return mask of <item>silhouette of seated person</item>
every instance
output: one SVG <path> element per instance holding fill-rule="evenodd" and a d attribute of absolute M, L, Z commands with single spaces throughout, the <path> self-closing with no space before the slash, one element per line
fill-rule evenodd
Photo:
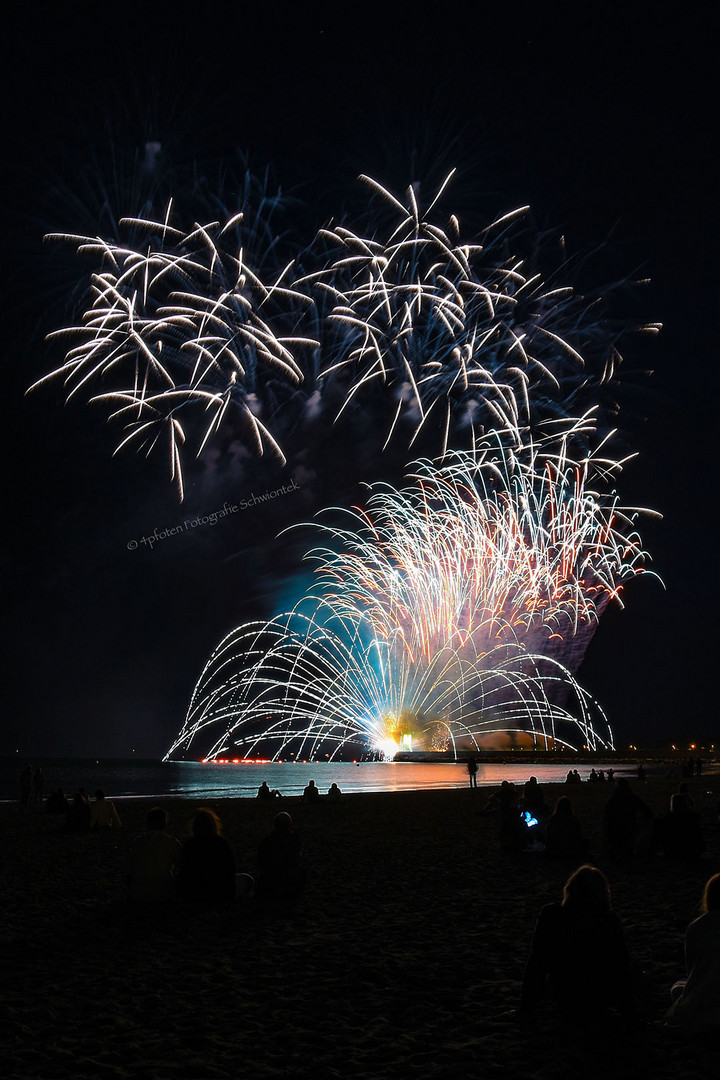
<path fill-rule="evenodd" d="M 83 788 L 79 788 L 73 798 L 72 804 L 69 809 L 66 823 L 68 831 L 73 832 L 82 832 L 90 830 L 91 809 L 88 797 Z"/>
<path fill-rule="evenodd" d="M 603 817 L 603 835 L 605 844 L 609 852 L 616 857 L 634 856 L 652 853 L 654 846 L 654 815 L 647 805 L 631 790 L 629 782 L 626 778 L 620 778 L 615 785 L 615 789 L 605 805 Z"/>
<path fill-rule="evenodd" d="M 684 795 L 677 793 L 671 797 L 670 812 L 657 820 L 656 831 L 658 843 L 664 855 L 668 858 L 681 861 L 693 861 L 700 858 L 705 848 L 705 844 L 699 815 L 690 808 Z"/>
<path fill-rule="evenodd" d="M 90 825 L 91 828 L 121 828 L 121 822 L 113 803 L 107 799 L 105 793 L 102 789 L 98 789 L 95 793 L 95 800 L 91 808 Z"/>
<path fill-rule="evenodd" d="M 516 852 L 521 851 L 529 847 L 532 841 L 529 829 L 518 801 L 518 791 L 515 785 L 504 779 L 499 788 L 490 795 L 482 811 L 483 814 L 495 813 L 499 820 L 499 840 L 501 849 L 505 852 Z"/>
<path fill-rule="evenodd" d="M 582 857 L 587 848 L 588 844 L 582 833 L 582 828 L 579 820 L 574 813 L 571 801 L 567 796 L 563 796 L 558 799 L 553 813 L 548 820 L 545 827 L 545 853 L 548 858 L 561 860 L 565 859 L 569 860 Z"/>
<path fill-rule="evenodd" d="M 54 814 L 67 814 L 70 805 L 65 794 L 64 790 L 61 788 L 52 792 L 48 797 L 45 805 L 47 813 Z"/>
<path fill-rule="evenodd" d="M 330 801 L 338 801 L 342 798 L 342 793 L 337 784 L 334 781 L 328 791 L 327 796 Z"/>
<path fill-rule="evenodd" d="M 537 920 L 523 977 L 519 1019 L 531 1021 L 536 1008 L 546 997 L 551 1000 L 557 1017 L 564 1026 L 585 1027 L 605 1022 L 612 1013 L 618 1013 L 628 1022 L 635 1019 L 630 963 L 620 919 L 612 909 L 609 884 L 603 873 L 595 867 L 584 865 L 574 872 L 565 884 L 562 901 L 543 907 Z"/>
<path fill-rule="evenodd" d="M 215 812 L 207 808 L 202 808 L 195 813 L 191 825 L 191 836 L 182 846 L 177 877 L 177 892 L 182 899 L 192 902 L 217 903 L 228 903 L 234 901 L 236 894 L 236 859 L 230 844 L 222 835 L 222 824 Z"/>
<path fill-rule="evenodd" d="M 315 784 L 315 781 L 311 779 L 308 783 L 303 792 L 303 801 L 310 803 L 314 803 L 318 801 L 320 794 L 319 790 Z"/>
<path fill-rule="evenodd" d="M 548 808 L 545 802 L 542 788 L 535 777 L 531 776 L 528 781 L 524 784 L 522 797 L 520 801 L 521 809 L 529 811 L 540 821 L 548 816 Z"/>
<path fill-rule="evenodd" d="M 258 903 L 262 906 L 284 907 L 293 905 L 300 896 L 305 886 L 306 874 L 302 861 L 302 843 L 300 835 L 295 829 L 290 813 L 282 812 L 275 816 L 273 831 L 260 842 L 257 858 L 259 873 L 256 883 L 255 893 Z"/>
<path fill-rule="evenodd" d="M 518 799 L 518 792 L 515 785 L 504 779 L 499 788 L 491 793 L 483 809 L 482 813 L 489 813 L 495 810 L 515 806 Z"/>
<path fill-rule="evenodd" d="M 671 990 L 673 1002 L 666 1016 L 666 1024 L 688 1035 L 717 1031 L 720 1027 L 720 874 L 715 874 L 707 882 L 704 888 L 701 906 L 702 915 L 688 926 L 685 935 L 685 957 L 687 977 L 675 983 Z"/>
<path fill-rule="evenodd" d="M 146 819 L 146 831 L 135 839 L 131 847 L 127 882 L 129 899 L 139 903 L 160 903 L 170 901 L 175 895 L 175 872 L 181 856 L 181 846 L 178 841 L 167 834 L 168 814 L 162 807 L 155 807 L 148 812 Z"/>
<path fill-rule="evenodd" d="M 270 789 L 266 781 L 263 781 L 258 790 L 257 794 L 257 798 L 262 799 L 268 799 L 281 796 L 281 792 L 276 789 Z"/>

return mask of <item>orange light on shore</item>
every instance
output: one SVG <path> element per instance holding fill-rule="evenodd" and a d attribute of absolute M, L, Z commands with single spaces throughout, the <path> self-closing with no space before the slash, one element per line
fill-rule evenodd
<path fill-rule="evenodd" d="M 212 758 L 210 759 L 204 758 L 200 760 L 201 764 L 225 765 L 229 764 L 242 765 L 249 765 L 272 764 L 271 759 L 252 758 L 250 759 L 240 759 Z"/>

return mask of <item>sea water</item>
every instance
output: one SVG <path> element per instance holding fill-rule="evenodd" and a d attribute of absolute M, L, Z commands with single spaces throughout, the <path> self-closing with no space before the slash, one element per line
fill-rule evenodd
<path fill-rule="evenodd" d="M 311 778 L 323 794 L 334 781 L 344 793 L 460 788 L 469 785 L 466 763 L 372 762 L 301 762 L 229 764 L 146 760 L 36 758 L 29 763 L 43 768 L 45 795 L 61 787 L 69 796 L 82 786 L 91 797 L 101 787 L 109 797 L 122 798 L 143 797 L 209 800 L 232 797 L 254 797 L 262 781 L 287 796 L 300 795 Z M 477 777 L 478 786 L 494 786 L 505 780 L 521 784 L 534 774 L 540 783 L 563 783 L 573 762 L 568 756 L 560 764 L 525 762 L 479 763 Z M 0 759 L 0 801 L 18 800 L 20 791 L 20 775 L 28 761 L 19 757 Z M 596 770 L 614 768 L 616 776 L 636 774 L 633 764 L 605 764 L 601 762 L 592 764 Z M 581 777 L 587 779 L 591 765 L 575 763 Z M 646 766 L 648 773 L 660 771 L 663 776 L 667 768 Z"/>

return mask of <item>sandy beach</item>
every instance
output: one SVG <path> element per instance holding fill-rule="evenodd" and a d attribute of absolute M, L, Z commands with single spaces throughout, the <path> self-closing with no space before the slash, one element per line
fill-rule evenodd
<path fill-rule="evenodd" d="M 549 1007 L 530 1030 L 519 1027 L 514 1017 L 528 945 L 540 907 L 559 897 L 572 865 L 549 862 L 540 853 L 504 854 L 499 849 L 497 821 L 479 813 L 489 791 L 454 790 L 355 795 L 309 807 L 299 799 L 215 801 L 241 870 L 253 871 L 257 846 L 279 808 L 290 810 L 303 836 L 309 887 L 292 915 L 265 917 L 238 907 L 198 911 L 180 907 L 140 916 L 128 909 L 124 883 L 129 848 L 154 800 L 116 800 L 123 829 L 75 835 L 64 832 L 64 819 L 0 805 L 3 834 L 2 910 L 3 1004 L 1 1035 L 3 1075 L 12 1080 L 78 1080 L 82 1078 L 219 1078 L 297 1076 L 367 1078 L 464 1075 L 535 1078 L 595 1076 L 710 1077 L 720 1068 L 720 1048 L 710 1039 L 686 1042 L 660 1028 L 671 983 L 683 974 L 683 932 L 697 913 L 702 885 L 720 867 L 719 778 L 703 777 L 689 782 L 707 837 L 707 855 L 697 867 L 669 863 L 661 855 L 634 862 L 613 862 L 601 850 L 600 824 L 609 784 L 546 787 L 548 804 L 569 793 L 591 845 L 587 860 L 605 870 L 638 972 L 642 1026 L 631 1035 L 576 1035 L 558 1029 Z M 656 813 L 664 813 L 677 781 L 653 780 L 634 787 Z M 197 802 L 172 799 L 170 832 L 182 840 Z"/>

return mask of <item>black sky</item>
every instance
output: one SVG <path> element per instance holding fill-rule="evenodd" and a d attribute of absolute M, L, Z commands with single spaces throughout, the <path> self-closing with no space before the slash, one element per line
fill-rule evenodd
<path fill-rule="evenodd" d="M 307 235 L 354 196 L 352 178 L 366 171 L 398 189 L 407 183 L 410 148 L 421 162 L 443 155 L 457 166 L 457 210 L 463 222 L 531 203 L 538 227 L 557 229 L 573 252 L 602 248 L 586 271 L 600 285 L 604 274 L 649 277 L 652 283 L 633 295 L 632 316 L 664 322 L 661 336 L 626 356 L 626 369 L 654 369 L 632 400 L 625 427 L 641 455 L 623 480 L 624 502 L 657 508 L 665 520 L 644 525 L 643 536 L 666 589 L 647 579 L 627 588 L 625 611 L 606 614 L 579 677 L 607 709 L 618 744 L 717 739 L 715 680 L 717 580 L 713 555 L 716 529 L 717 277 L 715 65 L 718 24 L 713 3 L 492 6 L 481 2 L 422 11 L 418 5 L 305 5 L 286 15 L 283 5 L 152 3 L 115 6 L 16 4 L 6 10 L 3 85 L 2 245 L 6 500 L 6 702 L 0 753 L 160 756 L 181 723 L 192 686 L 213 646 L 235 624 L 285 608 L 298 588 L 285 544 L 272 538 L 280 525 L 306 517 L 319 493 L 309 486 L 286 498 L 276 518 L 248 511 L 216 526 L 131 552 L 128 542 L 197 513 L 211 513 L 243 488 L 229 463 L 211 460 L 197 474 L 181 507 L 161 468 L 127 455 L 110 459 L 115 440 L 90 408 L 64 407 L 52 389 L 25 398 L 25 388 L 53 365 L 44 334 L 64 321 L 73 281 L 41 237 L 73 215 L 93 215 L 86 187 L 112 136 L 121 145 L 155 136 L 179 164 L 249 150 L 255 163 L 273 163 L 278 181 L 302 195 Z M 362 475 L 350 444 L 334 468 Z M 264 490 L 274 476 L 257 473 Z"/>

